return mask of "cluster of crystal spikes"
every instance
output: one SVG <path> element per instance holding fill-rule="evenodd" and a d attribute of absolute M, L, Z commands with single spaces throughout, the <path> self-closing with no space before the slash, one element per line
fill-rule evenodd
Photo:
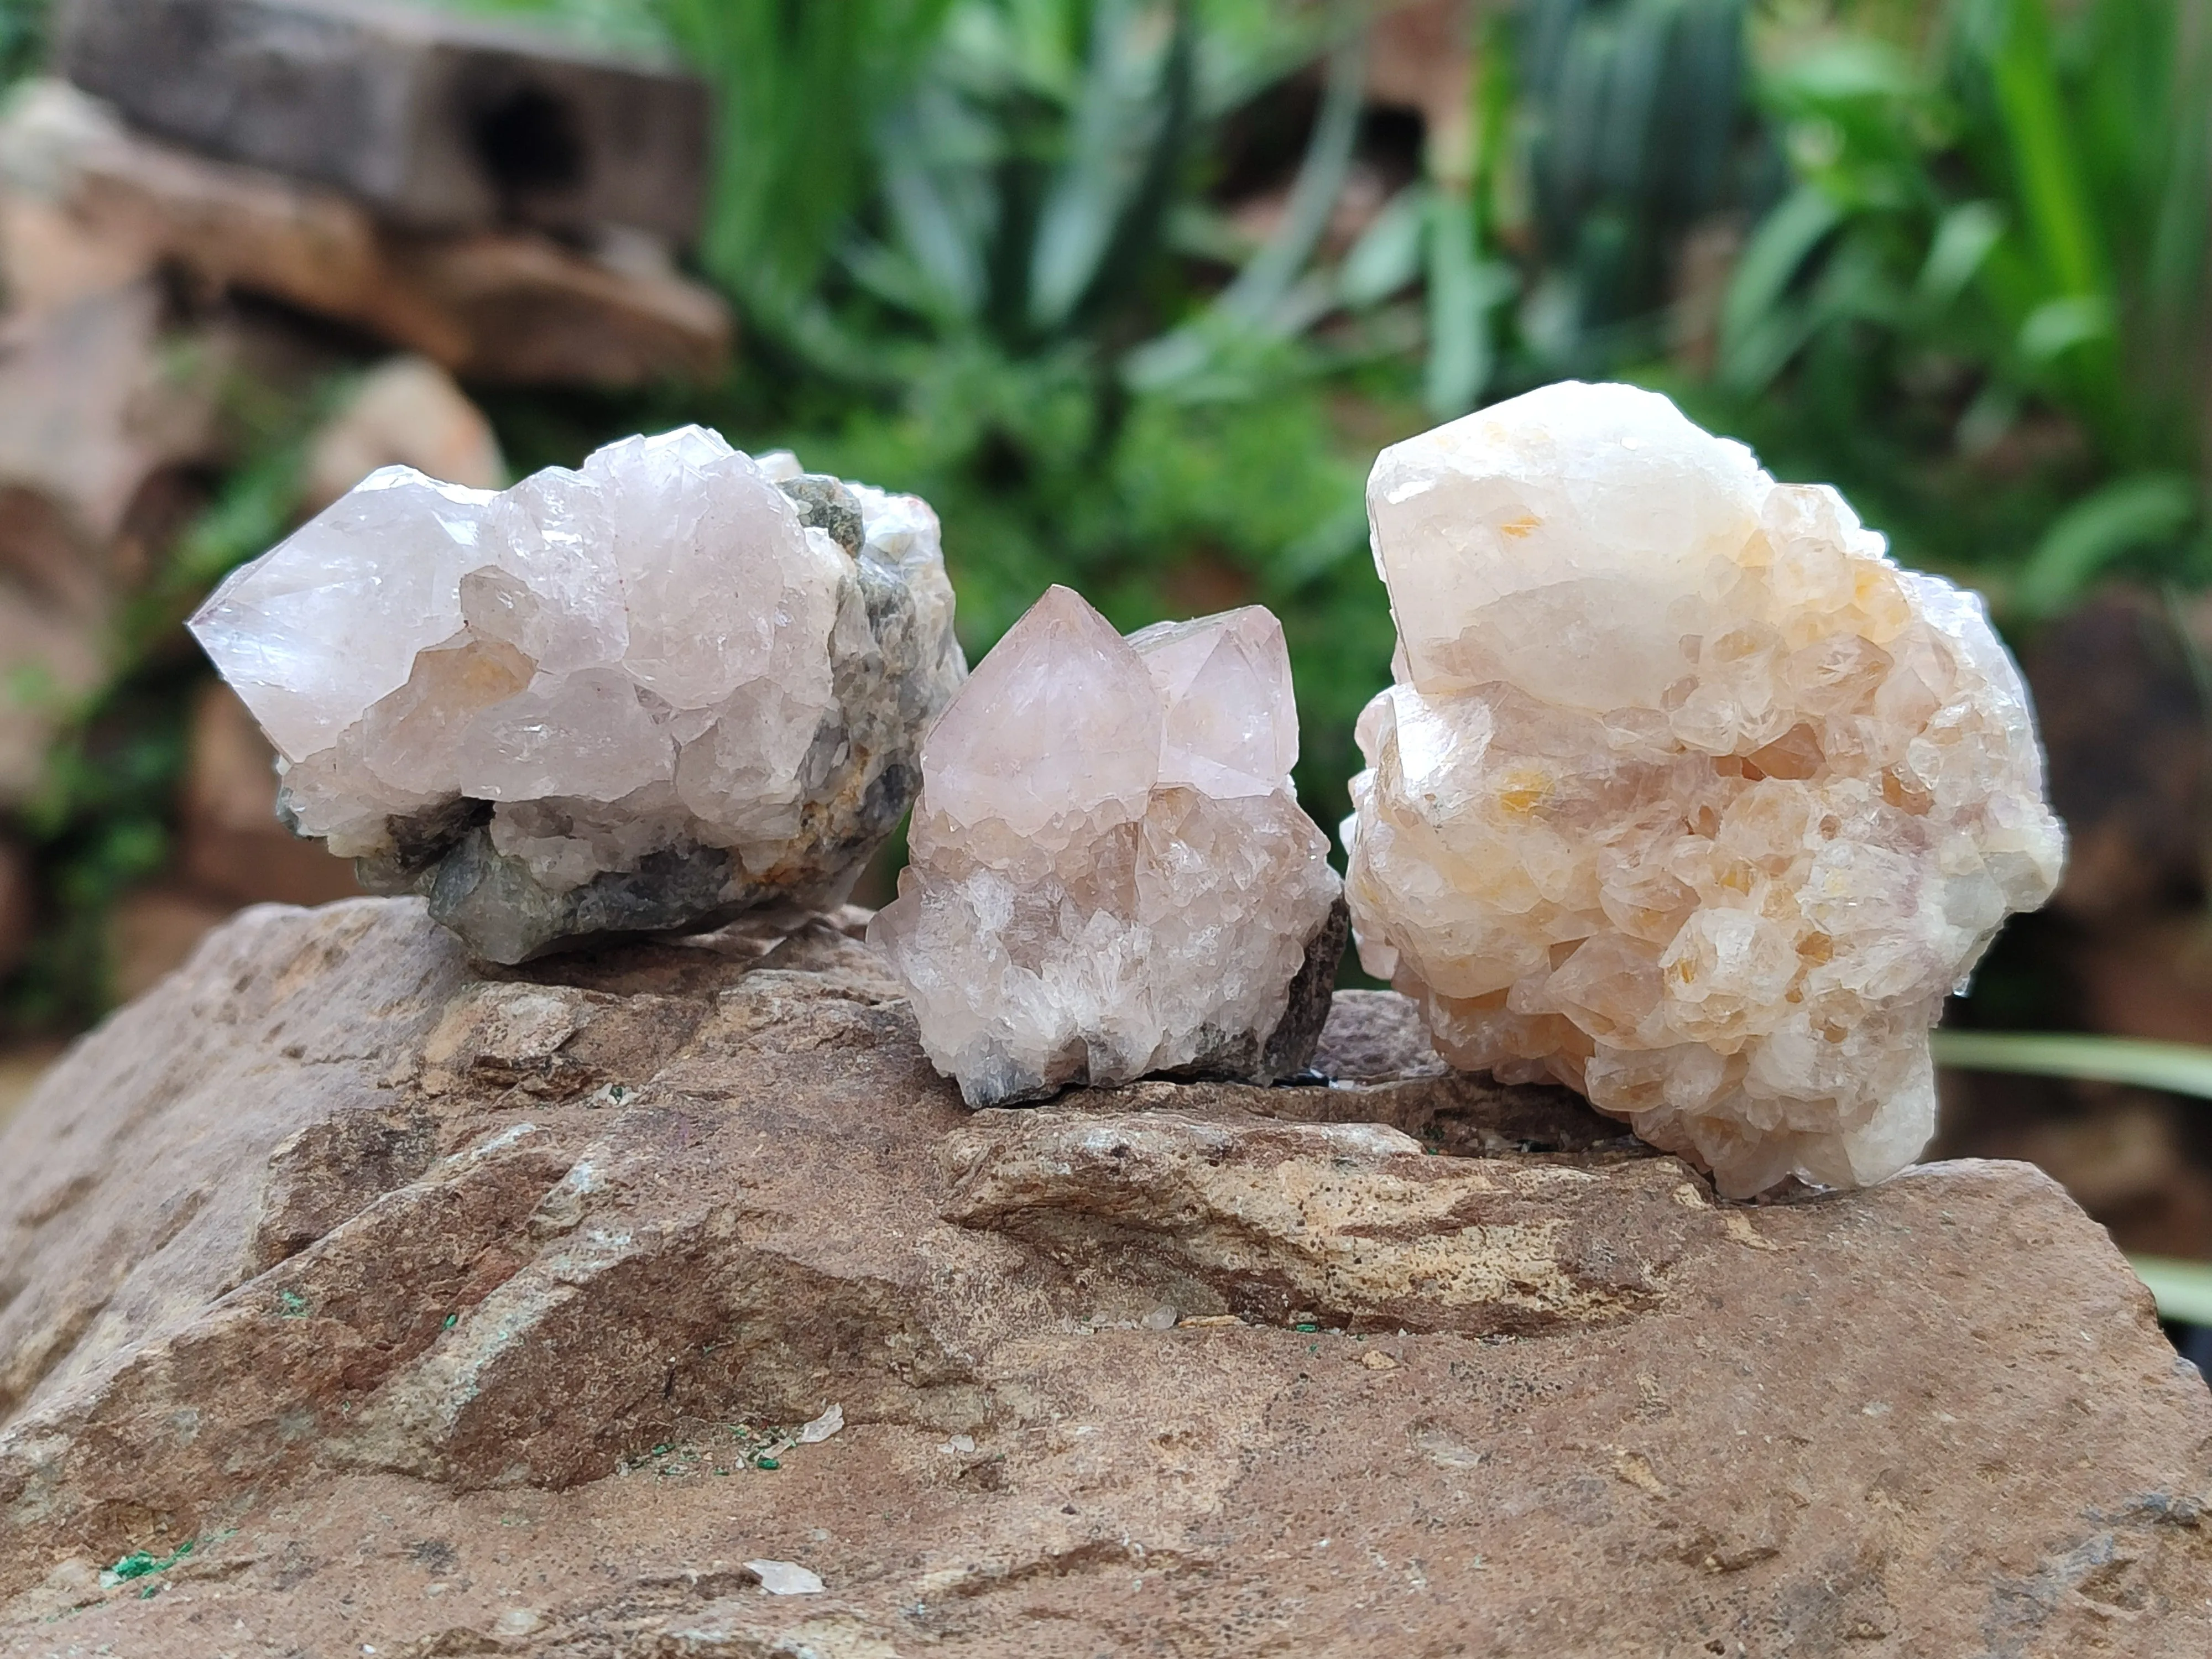
<path fill-rule="evenodd" d="M 1559 1081 L 1746 1196 L 1788 1179 L 1860 1186 L 1910 1163 L 1933 1132 L 1929 1027 L 2007 915 L 2048 896 L 2063 857 L 2023 684 L 1974 596 L 1898 567 L 1832 489 L 1778 484 L 1742 447 L 1705 434 L 1655 393 L 1569 382 L 1517 398 L 1385 450 L 1368 488 L 1374 550 L 1400 631 L 1395 679 L 1363 714 L 1343 890 L 1291 785 L 1298 730 L 1282 629 L 1258 606 L 1122 635 L 1072 591 L 1052 588 L 968 678 L 933 514 L 923 501 L 803 471 L 787 453 L 750 458 L 697 428 L 625 441 L 493 495 L 387 469 L 221 586 L 191 626 L 281 750 L 281 810 L 385 890 L 416 890 L 478 955 L 507 962 L 611 936 L 689 932 L 832 907 L 911 805 L 910 860 L 869 936 L 904 981 L 927 1055 L 979 1107 L 1157 1074 L 1280 1079 L 1304 1066 L 1326 1012 L 1349 914 L 1364 966 L 1414 999 L 1443 1056 L 1505 1081 Z"/>
<path fill-rule="evenodd" d="M 1831 1187 L 1873 1182 L 1911 1162 L 1933 1133 L 1936 1099 L 1927 1031 L 2008 912 L 2041 904 L 2058 878 L 2063 834 L 2045 803 L 2040 757 L 2023 684 L 1973 595 L 1895 566 L 1832 489 L 1777 484 L 1744 447 L 1701 432 L 1662 396 L 1623 386 L 1562 384 L 1524 395 L 1384 451 L 1368 487 L 1374 547 L 1401 633 L 1395 684 L 1369 704 L 1358 732 L 1370 768 L 1353 781 L 1347 884 L 1363 963 L 1420 1002 L 1438 1050 L 1459 1066 L 1569 1084 L 1650 1140 L 1711 1169 L 1723 1192 L 1747 1196 L 1793 1175 Z"/>

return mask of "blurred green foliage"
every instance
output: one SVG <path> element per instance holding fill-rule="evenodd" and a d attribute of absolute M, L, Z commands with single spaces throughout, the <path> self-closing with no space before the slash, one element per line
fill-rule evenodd
<path fill-rule="evenodd" d="M 1307 740 L 1300 784 L 1320 817 L 1341 811 L 1356 710 L 1387 677 L 1391 637 L 1381 590 L 1364 556 L 1360 483 L 1375 439 L 1343 431 L 1339 404 L 1357 398 L 1360 422 L 1395 437 L 1422 423 L 1404 368 L 1357 325 L 1322 339 L 1316 326 L 1342 309 L 1341 283 L 1319 246 L 1358 135 L 1364 16 L 1352 6 L 1291 8 L 1266 0 L 927 0 L 829 8 L 760 0 L 669 0 L 660 10 L 673 39 L 716 82 L 723 121 L 703 264 L 737 299 L 751 336 L 729 385 L 611 410 L 588 434 L 535 399 L 493 402 L 517 465 L 574 460 L 582 441 L 647 420 L 704 419 L 749 447 L 792 447 L 814 466 L 923 494 L 940 512 L 970 653 L 981 652 L 1053 580 L 1076 585 L 1122 627 L 1260 599 L 1281 614 L 1296 648 Z M 1284 211 L 1264 240 L 1239 237 L 1212 200 L 1225 125 L 1324 58 L 1311 138 L 1285 160 Z"/>
<path fill-rule="evenodd" d="M 1778 47 L 1758 91 L 1787 153 L 1793 185 L 1751 236 L 1726 297 L 1717 381 L 1694 404 L 1752 440 L 1778 470 L 1835 479 L 1910 561 L 1951 568 L 1980 583 L 2015 623 L 2051 614 L 2114 569 L 2195 585 L 2209 574 L 2204 512 L 2208 216 L 2212 208 L 2212 14 L 2189 0 L 2087 0 L 2061 9 L 2039 0 L 1954 0 L 1917 44 L 1836 30 Z"/>
<path fill-rule="evenodd" d="M 0 0 L 0 86 L 3 86 L 35 70 L 44 56 L 47 0 Z"/>

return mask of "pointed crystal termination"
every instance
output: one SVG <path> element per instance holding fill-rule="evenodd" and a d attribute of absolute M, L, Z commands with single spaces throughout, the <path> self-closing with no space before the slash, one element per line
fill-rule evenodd
<path fill-rule="evenodd" d="M 280 810 L 298 831 L 352 859 L 374 891 L 414 891 L 483 958 L 509 963 L 598 937 L 708 929 L 750 912 L 834 907 L 908 806 L 919 784 L 918 741 L 965 678 L 935 516 L 922 501 L 805 473 L 787 453 L 752 459 L 697 427 L 608 445 L 574 471 L 549 468 L 499 495 L 441 483 L 406 468 L 384 469 L 216 589 L 190 626 L 280 750 Z"/>
<path fill-rule="evenodd" d="M 1935 1127 L 1929 1029 L 2008 913 L 2043 903 L 2060 874 L 2063 833 L 2045 802 L 2041 757 L 2022 681 L 1973 595 L 1895 566 L 1832 489 L 1777 484 L 1744 447 L 1701 432 L 1662 397 L 1624 386 L 1562 384 L 1507 401 L 1384 451 L 1368 485 L 1374 548 L 1401 634 L 1395 684 L 1368 705 L 1358 732 L 1370 769 L 1353 780 L 1347 887 L 1363 963 L 1421 1002 L 1439 1052 L 1462 1067 L 1570 1085 L 1650 1141 L 1709 1167 L 1723 1194 L 1750 1196 L 1793 1175 L 1827 1187 L 1866 1185 L 1911 1163 Z"/>
<path fill-rule="evenodd" d="M 1072 1083 L 1115 1084 L 1154 1073 L 1237 1076 L 1263 1082 L 1304 1069 L 1324 1019 L 1347 925 L 1325 836 L 1297 806 L 1289 781 L 1298 744 L 1287 653 L 1279 623 L 1258 606 L 1122 636 L 1071 590 L 1054 586 L 1006 634 L 929 734 L 899 898 L 876 915 L 868 935 L 908 984 L 926 1052 L 975 1107 L 1042 1097 Z"/>

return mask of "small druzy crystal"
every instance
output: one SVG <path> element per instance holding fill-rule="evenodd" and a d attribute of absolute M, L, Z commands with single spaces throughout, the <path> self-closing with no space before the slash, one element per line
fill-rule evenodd
<path fill-rule="evenodd" d="M 577 470 L 548 469 L 499 494 L 441 483 L 405 467 L 380 471 L 276 548 L 228 577 L 192 619 L 191 628 L 280 750 L 280 810 L 297 830 L 351 858 L 373 890 L 417 890 L 481 957 L 514 963 L 584 938 L 711 928 L 754 909 L 833 907 L 908 807 L 918 786 L 917 744 L 965 677 L 934 515 L 923 501 L 803 472 L 787 453 L 750 458 L 695 426 L 605 447 Z"/>
<path fill-rule="evenodd" d="M 1346 885 L 1364 964 L 1421 1002 L 1438 1050 L 1459 1066 L 1570 1085 L 1650 1141 L 1711 1168 L 1723 1194 L 1749 1196 L 1792 1175 L 1829 1187 L 1870 1183 L 1910 1163 L 1933 1133 L 1935 1094 L 1927 1030 L 2008 913 L 2043 903 L 2060 874 L 2063 833 L 2044 800 L 2041 757 L 2022 681 L 1973 594 L 1897 567 L 1832 489 L 1777 484 L 1743 447 L 1701 432 L 1662 397 L 1624 386 L 1561 384 L 1498 404 L 1384 451 L 1368 485 L 1374 548 L 1401 635 L 1395 680 L 1362 715 Z"/>
<path fill-rule="evenodd" d="M 1157 1072 L 1232 1075 L 1265 1082 L 1304 1068 L 1324 1018 L 1346 926 L 1325 836 L 1297 806 L 1289 780 L 1298 743 L 1288 658 L 1279 623 L 1258 606 L 1146 629 L 1125 639 L 1073 592 L 1052 587 L 991 652 L 928 736 L 901 893 L 872 923 L 869 935 L 908 986 L 926 1052 L 975 1106 L 1044 1097 L 1071 1083 L 1113 1084 Z"/>

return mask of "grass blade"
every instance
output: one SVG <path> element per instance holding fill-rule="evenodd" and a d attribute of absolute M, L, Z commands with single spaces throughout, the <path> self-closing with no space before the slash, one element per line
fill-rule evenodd
<path fill-rule="evenodd" d="M 1364 93 L 1367 37 L 1363 30 L 1350 37 L 1332 57 L 1322 109 L 1277 232 L 1242 270 L 1217 302 L 1224 313 L 1255 322 L 1274 311 L 1318 246 L 1343 186 L 1357 138 Z"/>
<path fill-rule="evenodd" d="M 2160 1318 L 2174 1322 L 2212 1327 L 2212 1264 L 2158 1256 L 2132 1255 L 2129 1264 L 2154 1297 Z"/>
<path fill-rule="evenodd" d="M 1933 1034 L 1934 1054 L 1938 1065 L 1956 1068 L 2075 1079 L 2155 1089 L 2212 1099 L 2212 1047 L 2086 1034 L 1938 1030 Z"/>
<path fill-rule="evenodd" d="M 2118 559 L 2136 550 L 2170 543 L 2188 526 L 2197 513 L 2197 488 L 2191 479 L 2174 474 L 2141 474 L 2114 479 L 2072 505 L 2051 525 L 2030 556 L 2016 589 L 2015 599 L 2021 609 L 2036 617 L 2052 614 L 2074 599 Z"/>

